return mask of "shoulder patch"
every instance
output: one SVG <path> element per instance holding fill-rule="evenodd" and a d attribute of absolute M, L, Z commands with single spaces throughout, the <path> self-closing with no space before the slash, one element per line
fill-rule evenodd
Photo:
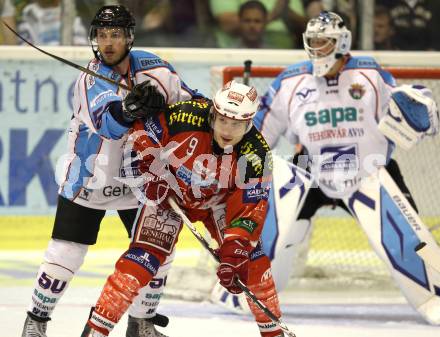
<path fill-rule="evenodd" d="M 374 58 L 365 56 L 361 57 L 351 57 L 345 66 L 346 69 L 362 68 L 379 69 L 380 67 Z"/>
<path fill-rule="evenodd" d="M 170 135 L 174 135 L 183 131 L 204 131 L 209 129 L 209 122 L 208 120 L 210 107 L 208 103 L 190 100 L 186 101 L 178 102 L 170 106 L 165 113 Z"/>
<path fill-rule="evenodd" d="M 131 61 L 133 68 L 134 72 L 145 70 L 161 66 L 165 67 L 169 67 L 168 63 L 157 55 L 146 51 L 135 50 L 130 52 Z"/>
<path fill-rule="evenodd" d="M 161 58 L 157 57 L 150 57 L 148 58 L 138 58 L 139 67 L 142 69 L 147 69 L 152 67 L 161 66 L 165 66 L 166 64 Z"/>
<path fill-rule="evenodd" d="M 281 74 L 282 79 L 288 78 L 290 77 L 299 75 L 309 73 L 311 74 L 313 70 L 312 67 L 312 63 L 309 61 L 305 61 L 303 62 L 297 63 L 290 66 L 285 69 Z"/>
<path fill-rule="evenodd" d="M 282 81 L 289 78 L 304 74 L 312 74 L 313 70 L 313 69 L 312 65 L 310 61 L 306 61 L 298 63 L 297 63 L 287 67 L 284 71 L 281 72 L 272 83 L 271 85 L 272 89 L 276 92 L 280 89 Z"/>
<path fill-rule="evenodd" d="M 396 86 L 396 82 L 394 78 L 390 73 L 386 71 L 378 64 L 374 58 L 366 56 L 361 57 L 351 57 L 347 64 L 345 66 L 345 70 L 350 69 L 373 69 L 377 70 L 385 83 L 391 86 Z"/>
<path fill-rule="evenodd" d="M 245 182 L 252 178 L 260 178 L 267 174 L 267 170 L 272 171 L 273 167 L 271 150 L 269 146 L 260 132 L 254 127 L 246 135 L 240 143 L 238 154 L 240 159 L 243 155 L 246 159 L 247 164 Z"/>

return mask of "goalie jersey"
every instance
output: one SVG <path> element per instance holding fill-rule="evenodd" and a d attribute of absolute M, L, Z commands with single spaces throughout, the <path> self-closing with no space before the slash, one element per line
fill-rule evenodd
<path fill-rule="evenodd" d="M 68 131 L 68 152 L 65 156 L 64 177 L 59 190 L 60 195 L 81 205 L 97 209 L 128 209 L 137 207 L 138 202 L 128 187 L 114 178 L 119 177 L 123 153 L 122 148 L 127 136 L 128 127 L 120 124 L 114 119 L 109 111 L 110 104 L 115 101 L 120 101 L 129 93 L 116 85 L 82 72 L 78 77 L 74 87 L 73 106 L 73 113 Z M 87 65 L 90 70 L 130 87 L 147 80 L 154 84 L 164 96 L 168 104 L 183 100 L 189 99 L 195 94 L 178 76 L 171 65 L 167 63 L 154 54 L 142 51 L 133 51 L 129 53 L 130 63 L 127 77 L 123 77 L 95 58 Z"/>
<path fill-rule="evenodd" d="M 350 57 L 336 78 L 316 77 L 312 76 L 312 63 L 308 61 L 290 66 L 276 78 L 263 98 L 254 122 L 271 147 L 275 146 L 280 136 L 284 134 L 291 143 L 301 143 L 305 147 L 311 167 L 311 172 L 321 189 L 328 197 L 335 198 L 347 197 L 357 189 L 361 179 L 370 175 L 380 166 L 384 166 L 388 161 L 394 146 L 378 129 L 379 120 L 386 114 L 391 96 L 391 91 L 395 84 L 394 78 L 377 64 L 372 57 Z"/>

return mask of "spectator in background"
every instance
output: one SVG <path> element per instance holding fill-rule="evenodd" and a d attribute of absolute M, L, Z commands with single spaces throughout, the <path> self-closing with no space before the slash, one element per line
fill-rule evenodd
<path fill-rule="evenodd" d="M 264 36 L 268 15 L 267 8 L 259 1 L 251 0 L 241 5 L 239 11 L 239 41 L 233 48 L 270 48 Z"/>
<path fill-rule="evenodd" d="M 303 3 L 305 10 L 306 17 L 309 19 L 319 16 L 320 13 L 325 10 L 323 2 L 320 0 L 303 0 Z"/>
<path fill-rule="evenodd" d="M 15 18 L 15 8 L 12 4 L 11 0 L 0 0 L 0 7 L 1 19 L 14 29 L 16 25 Z M 13 45 L 18 44 L 15 35 L 4 25 L 0 23 L 0 44 L 9 45 Z"/>
<path fill-rule="evenodd" d="M 129 8 L 134 14 L 137 21 L 142 23 L 137 31 L 137 44 L 148 46 L 173 47 L 216 47 L 212 32 L 211 26 L 209 21 L 212 21 L 206 1 L 202 0 L 169 0 L 149 1 L 123 0 L 119 2 Z"/>
<path fill-rule="evenodd" d="M 400 50 L 440 50 L 440 39 L 437 37 L 440 30 L 440 22 L 439 18 L 440 10 L 440 1 L 436 0 L 376 0 L 376 5 L 383 5 L 389 10 L 393 25 L 395 28 L 395 33 L 393 39 L 393 45 Z"/>
<path fill-rule="evenodd" d="M 395 49 L 392 42 L 395 32 L 394 28 L 392 24 L 390 13 L 386 7 L 379 5 L 375 7 L 374 18 L 374 50 L 391 50 Z"/>
<path fill-rule="evenodd" d="M 60 45 L 61 43 L 62 12 L 61 7 L 60 0 L 37 0 L 26 5 L 21 14 L 21 19 L 17 26 L 20 34 L 31 42 L 43 45 Z M 76 17 L 74 21 L 73 32 L 73 45 L 88 45 L 87 33 L 79 17 Z"/>
<path fill-rule="evenodd" d="M 96 13 L 98 9 L 105 5 L 106 5 L 107 1 L 105 0 L 75 0 L 76 11 L 81 20 L 81 22 L 84 27 L 88 27 L 90 24 Z M 120 2 L 122 1 L 115 1 L 115 3 Z"/>
<path fill-rule="evenodd" d="M 334 0 L 332 8 L 327 9 L 338 13 L 344 21 L 347 27 L 351 31 L 352 37 L 352 49 L 358 49 L 358 39 L 359 35 L 358 30 L 358 19 L 357 8 L 359 7 L 360 1 L 356 0 Z"/>
<path fill-rule="evenodd" d="M 301 35 L 305 28 L 306 19 L 304 15 L 304 8 L 301 0 L 261 0 L 268 11 L 268 23 L 266 29 L 267 40 L 270 44 L 279 48 L 291 48 L 296 47 L 295 42 L 300 41 Z M 234 39 L 237 39 L 239 32 L 239 8 L 246 0 L 210 0 L 210 8 L 213 16 L 217 23 L 216 37 L 218 46 L 225 48 L 230 47 L 234 45 Z M 293 40 L 291 31 L 299 32 L 298 35 L 293 34 Z"/>

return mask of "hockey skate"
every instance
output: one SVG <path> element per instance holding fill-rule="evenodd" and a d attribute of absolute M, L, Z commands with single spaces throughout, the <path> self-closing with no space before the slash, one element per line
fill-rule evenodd
<path fill-rule="evenodd" d="M 28 312 L 27 317 L 24 324 L 22 335 L 22 337 L 47 337 L 46 333 L 47 327 L 47 321 L 51 320 L 49 319 L 42 319 L 35 316 Z"/>
<path fill-rule="evenodd" d="M 156 315 L 155 317 L 149 319 L 145 318 L 137 318 L 130 316 L 128 318 L 128 325 L 126 335 L 126 337 L 168 337 L 156 330 L 155 325 L 164 326 L 168 325 L 168 319 L 164 316 L 160 315 Z M 164 317 L 166 318 L 166 324 L 156 322 L 157 316 Z"/>
<path fill-rule="evenodd" d="M 87 324 L 86 324 L 83 331 L 81 335 L 81 337 L 107 337 L 107 336 L 103 334 L 98 331 L 94 330 Z"/>

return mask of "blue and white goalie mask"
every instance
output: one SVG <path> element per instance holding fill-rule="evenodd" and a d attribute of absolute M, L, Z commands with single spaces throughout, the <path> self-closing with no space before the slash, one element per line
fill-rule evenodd
<path fill-rule="evenodd" d="M 332 12 L 322 11 L 318 17 L 312 19 L 308 22 L 306 30 L 303 34 L 304 48 L 312 62 L 313 66 L 313 75 L 320 77 L 326 75 L 339 59 L 344 55 L 349 53 L 351 46 L 351 33 L 346 27 L 344 22 L 340 16 Z"/>

